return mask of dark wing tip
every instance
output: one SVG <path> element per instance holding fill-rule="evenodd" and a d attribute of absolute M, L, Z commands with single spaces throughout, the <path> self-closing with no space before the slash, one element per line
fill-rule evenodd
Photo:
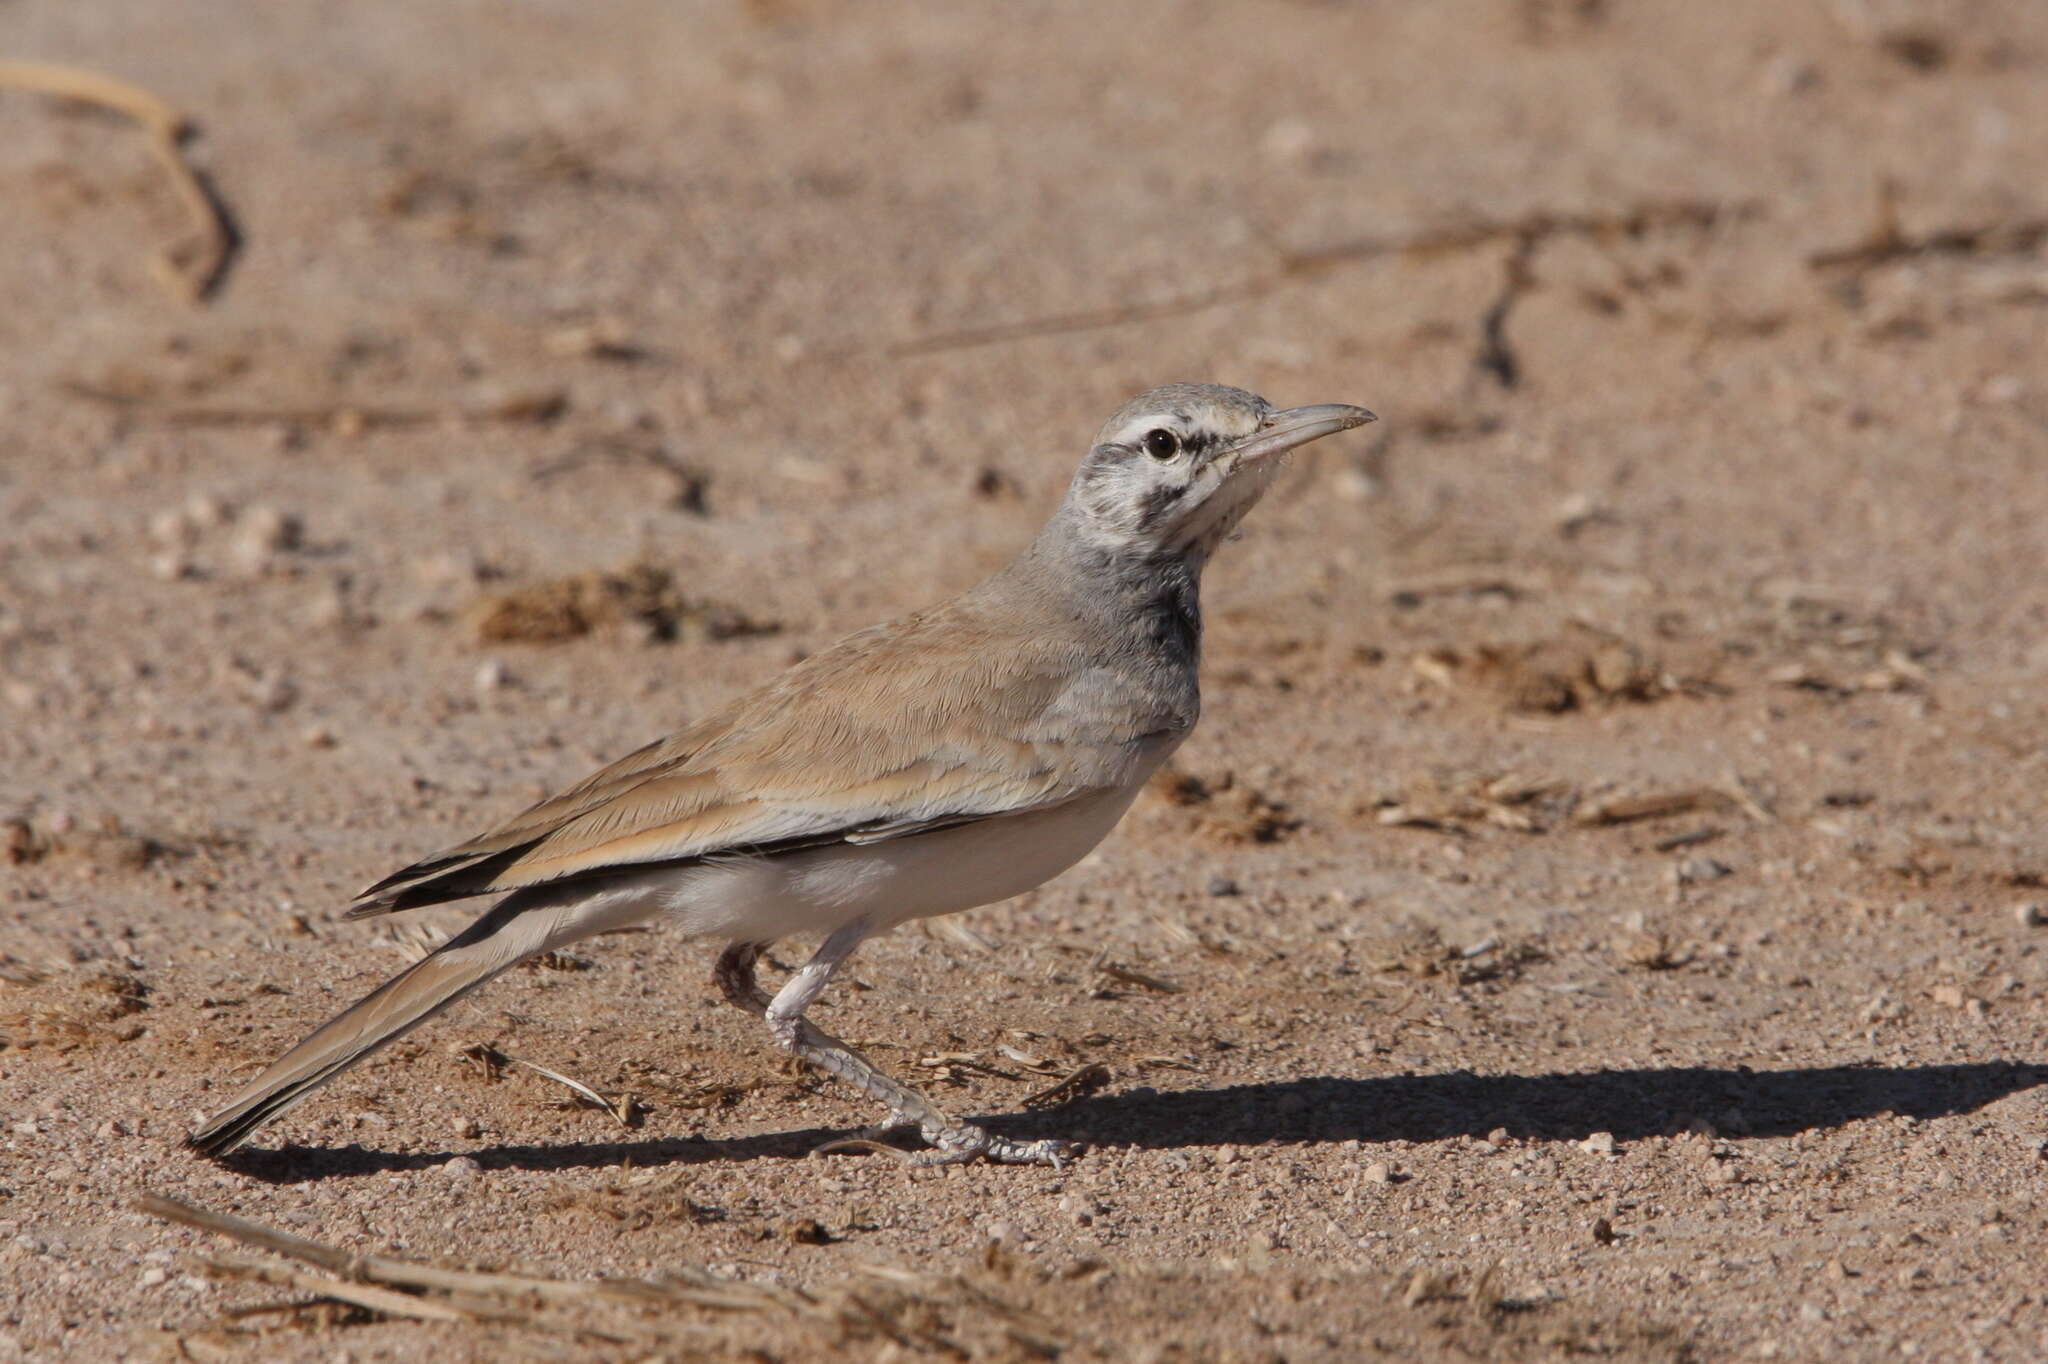
<path fill-rule="evenodd" d="M 241 1114 L 217 1118 L 189 1134 L 182 1143 L 185 1149 L 205 1158 L 219 1160 L 239 1148 L 268 1115 L 271 1110 L 260 1107 Z"/>
<path fill-rule="evenodd" d="M 430 858 L 398 871 L 360 892 L 344 913 L 344 919 L 354 920 L 516 888 L 498 884 L 498 876 L 528 852 L 540 840 L 536 839 L 497 851 Z"/>

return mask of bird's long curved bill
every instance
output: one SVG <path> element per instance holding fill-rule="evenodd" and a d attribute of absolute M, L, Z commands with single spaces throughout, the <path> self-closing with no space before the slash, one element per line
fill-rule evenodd
<path fill-rule="evenodd" d="M 1375 421 L 1375 414 L 1363 408 L 1342 404 L 1320 404 L 1283 410 L 1273 414 L 1262 428 L 1244 441 L 1234 452 L 1239 466 L 1287 451 L 1329 435 Z"/>

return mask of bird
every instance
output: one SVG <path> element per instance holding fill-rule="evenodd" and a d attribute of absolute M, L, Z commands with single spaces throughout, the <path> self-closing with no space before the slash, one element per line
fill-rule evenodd
<path fill-rule="evenodd" d="M 1014 1140 L 953 1116 L 805 1018 L 806 1011 L 861 943 L 903 923 L 996 903 L 1037 887 L 1079 862 L 1109 834 L 1146 783 L 1195 727 L 1199 712 L 1200 584 L 1205 563 L 1273 483 L 1289 450 L 1376 419 L 1364 408 L 1336 403 L 1278 409 L 1250 391 L 1215 384 L 1173 383 L 1133 397 L 1104 423 L 1047 523 L 1009 565 L 952 599 L 847 636 L 683 730 L 643 747 L 469 841 L 411 864 L 362 891 L 344 915 L 352 920 L 474 897 L 501 897 L 470 926 L 294 1045 L 188 1136 L 189 1147 L 223 1157 L 319 1087 L 519 962 L 601 933 L 663 920 L 688 935 L 724 942 L 711 974 L 724 999 L 763 1020 L 773 1043 L 887 1107 L 887 1127 L 915 1125 L 927 1148 L 901 1157 L 918 1163 L 1060 1164 L 1082 1148 L 1060 1139 Z M 755 963 L 774 941 L 822 937 L 813 954 L 771 995 L 756 982 Z"/>

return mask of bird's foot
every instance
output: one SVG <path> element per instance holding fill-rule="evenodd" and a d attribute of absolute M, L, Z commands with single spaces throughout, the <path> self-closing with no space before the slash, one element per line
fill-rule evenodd
<path fill-rule="evenodd" d="M 1083 1147 L 1077 1143 L 1051 1139 L 1021 1142 L 992 1134 L 977 1126 L 961 1123 L 941 1133 L 925 1133 L 935 1150 L 912 1157 L 912 1163 L 923 1166 L 939 1166 L 968 1163 L 978 1159 L 1000 1164 L 1032 1164 L 1063 1168 L 1065 1163 L 1081 1154 Z"/>
<path fill-rule="evenodd" d="M 925 1134 L 935 1149 L 916 1154 L 864 1134 L 835 1140 L 813 1148 L 812 1156 L 848 1151 L 886 1155 L 909 1167 L 940 1167 L 986 1160 L 992 1163 L 1048 1165 L 1058 1170 L 1086 1149 L 1079 1143 L 1050 1139 L 1023 1143 L 989 1133 L 985 1129 L 962 1123 L 935 1134 Z"/>

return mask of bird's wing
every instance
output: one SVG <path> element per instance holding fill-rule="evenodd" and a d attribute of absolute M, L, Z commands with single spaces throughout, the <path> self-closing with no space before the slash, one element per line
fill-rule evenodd
<path fill-rule="evenodd" d="M 1021 637 L 1012 629 L 996 634 L 971 604 L 956 603 L 850 637 L 698 725 L 645 747 L 475 839 L 403 869 L 360 894 L 351 918 L 652 864 L 685 862 L 720 854 L 770 854 L 836 842 L 871 842 L 1055 805 L 1130 780 L 1144 739 L 1141 724 L 1095 723 L 1073 693 L 1087 666 L 1049 631 Z"/>

